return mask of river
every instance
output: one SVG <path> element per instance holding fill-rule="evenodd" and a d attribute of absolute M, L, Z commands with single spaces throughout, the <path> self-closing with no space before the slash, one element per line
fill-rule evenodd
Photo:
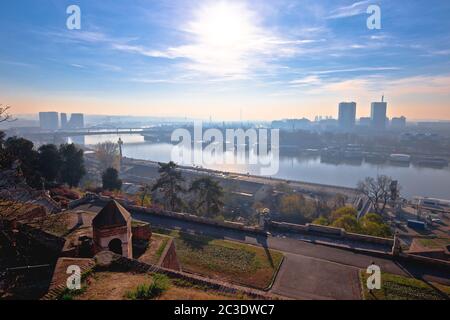
<path fill-rule="evenodd" d="M 305 156 L 287 155 L 281 152 L 278 173 L 273 177 L 284 179 L 348 187 L 355 187 L 359 181 L 368 176 L 375 177 L 381 174 L 387 175 L 398 181 L 401 187 L 401 196 L 408 198 L 416 196 L 424 196 L 450 199 L 450 171 L 448 167 L 442 169 L 421 167 L 412 164 L 404 167 L 393 165 L 389 163 L 379 164 L 373 164 L 364 162 L 356 163 L 344 163 L 334 164 L 322 162 L 320 156 Z M 123 149 L 123 156 L 131 158 L 164 162 L 170 161 L 173 145 L 166 143 L 156 143 L 146 142 L 141 135 L 120 135 L 124 142 Z M 259 174 L 259 166 L 255 165 L 221 164 L 219 165 L 205 165 L 207 168 L 239 173 Z M 119 135 L 99 135 L 97 136 L 75 137 L 74 142 L 90 146 L 100 142 L 111 141 L 117 142 Z"/>

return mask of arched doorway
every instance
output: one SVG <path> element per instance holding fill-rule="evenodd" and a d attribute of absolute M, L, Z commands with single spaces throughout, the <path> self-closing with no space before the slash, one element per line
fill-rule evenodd
<path fill-rule="evenodd" d="M 120 255 L 122 255 L 122 241 L 119 239 L 114 239 L 110 241 L 108 247 L 110 251 Z"/>

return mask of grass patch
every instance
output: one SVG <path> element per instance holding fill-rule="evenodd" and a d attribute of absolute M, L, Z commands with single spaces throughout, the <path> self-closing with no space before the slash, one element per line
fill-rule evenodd
<path fill-rule="evenodd" d="M 251 298 L 245 294 L 240 292 L 236 294 L 234 294 L 223 292 L 219 292 L 205 285 L 197 284 L 185 279 L 175 278 L 177 279 L 172 279 L 172 284 L 177 287 L 181 288 L 185 288 L 189 289 L 196 290 L 206 293 L 217 294 L 234 299 L 241 300 L 249 300 L 253 299 Z"/>
<path fill-rule="evenodd" d="M 437 249 L 442 248 L 448 245 L 450 245 L 450 239 L 448 238 L 441 238 L 429 239 L 423 238 L 421 239 L 417 239 L 417 241 L 423 246 L 432 249 Z"/>
<path fill-rule="evenodd" d="M 149 284 L 142 284 L 132 291 L 127 292 L 125 296 L 129 299 L 134 300 L 146 300 L 153 299 L 158 297 L 167 290 L 170 286 L 170 279 L 166 275 L 160 274 L 153 274 L 152 277 L 152 282 Z"/>
<path fill-rule="evenodd" d="M 363 296 L 365 300 L 444 300 L 450 298 L 450 287 L 433 283 L 429 284 L 421 280 L 386 273 L 382 273 L 382 285 L 380 290 L 373 290 L 370 294 L 366 284 L 368 276 L 364 270 L 360 270 L 360 275 L 361 283 L 363 290 Z"/>
<path fill-rule="evenodd" d="M 158 249 L 155 254 L 156 260 L 158 261 L 165 249 L 168 243 L 170 238 L 166 237 L 164 237 L 164 238 Z"/>
<path fill-rule="evenodd" d="M 57 300 L 72 300 L 76 297 L 86 292 L 87 286 L 83 285 L 80 290 L 72 290 L 68 288 L 66 288 L 62 291 Z"/>
<path fill-rule="evenodd" d="M 199 235 L 193 235 L 177 231 L 157 230 L 174 237 L 178 257 L 184 271 L 205 275 L 212 278 L 221 279 L 261 289 L 266 289 L 271 283 L 274 273 L 278 268 L 282 260 L 283 256 L 280 252 L 246 244 Z"/>
<path fill-rule="evenodd" d="M 138 227 L 147 225 L 148 223 L 142 221 L 136 220 L 132 220 L 131 222 L 131 226 L 134 227 Z"/>

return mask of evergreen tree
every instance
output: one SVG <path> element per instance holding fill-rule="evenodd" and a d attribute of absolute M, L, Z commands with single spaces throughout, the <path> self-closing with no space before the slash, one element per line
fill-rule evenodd
<path fill-rule="evenodd" d="M 79 149 L 73 144 L 64 144 L 60 146 L 59 151 L 61 158 L 62 162 L 61 169 L 61 180 L 63 183 L 67 183 L 70 187 L 74 187 L 78 186 L 81 179 L 86 172 L 85 170 L 84 163 L 83 150 Z"/>

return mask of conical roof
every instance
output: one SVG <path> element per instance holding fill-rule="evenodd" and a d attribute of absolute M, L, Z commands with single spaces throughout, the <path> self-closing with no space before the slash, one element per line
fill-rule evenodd
<path fill-rule="evenodd" d="M 115 200 L 111 200 L 111 201 L 107 203 L 105 207 L 96 215 L 92 222 L 93 227 L 100 228 L 118 226 L 126 226 L 131 219 L 131 216 L 129 212 Z"/>

